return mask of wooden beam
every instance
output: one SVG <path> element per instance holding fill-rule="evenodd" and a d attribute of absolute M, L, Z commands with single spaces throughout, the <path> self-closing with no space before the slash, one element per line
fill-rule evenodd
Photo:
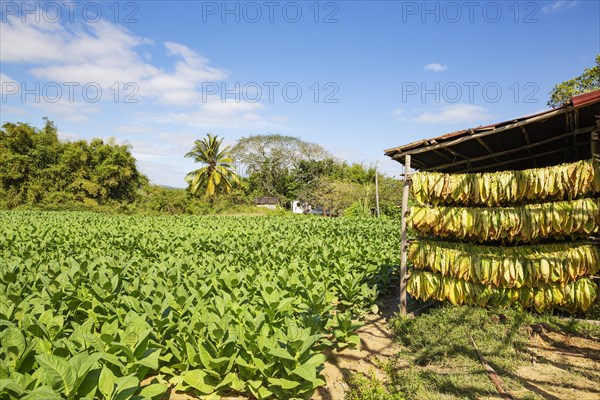
<path fill-rule="evenodd" d="M 413 169 L 421 169 L 426 168 L 426 165 L 420 161 L 414 158 L 412 158 L 411 161 L 411 165 Z"/>
<path fill-rule="evenodd" d="M 523 149 L 527 149 L 530 154 L 532 154 L 530 150 L 535 147 L 542 145 L 571 136 L 575 133 L 571 132 L 568 132 L 563 134 L 546 139 L 542 141 L 530 144 L 514 149 L 512 149 L 495 153 L 496 157 L 500 156 L 514 153 L 522 151 Z M 493 158 L 491 154 L 483 156 L 472 158 L 468 160 L 463 160 L 452 163 L 445 164 L 438 166 L 425 168 L 422 170 L 426 171 L 434 169 L 437 170 L 445 168 L 450 167 L 458 166 L 469 162 L 473 162 L 482 161 L 491 158 Z M 588 127 L 576 130 L 575 135 L 587 133 L 596 128 L 592 127 Z M 562 147 L 561 150 L 565 150 Z"/>
<path fill-rule="evenodd" d="M 526 126 L 521 126 L 520 128 L 524 136 L 525 140 L 527 146 L 530 146 L 531 144 L 528 133 L 525 127 Z M 537 167 L 537 159 L 535 158 L 533 159 L 534 165 L 534 167 Z M 532 154 L 530 147 L 527 147 L 527 151 L 530 154 Z"/>
<path fill-rule="evenodd" d="M 470 158 L 456 151 L 448 147 L 446 147 L 442 149 L 450 153 L 456 157 L 459 157 L 463 159 L 463 160 L 467 160 Z"/>
<path fill-rule="evenodd" d="M 521 126 L 520 128 L 523 134 L 527 145 L 529 145 L 531 144 L 528 133 L 527 132 L 525 126 Z"/>
<path fill-rule="evenodd" d="M 600 118 L 597 119 L 597 124 L 596 129 L 592 132 L 591 137 L 591 144 L 590 142 L 592 158 L 593 157 L 599 157 L 600 155 Z"/>
<path fill-rule="evenodd" d="M 508 388 L 504 382 L 494 369 L 491 366 L 487 360 L 480 351 L 470 333 L 467 333 L 479 359 L 490 379 L 496 388 L 501 398 L 506 399 L 514 400 L 514 396 L 510 392 Z"/>
<path fill-rule="evenodd" d="M 535 122 L 544 121 L 552 117 L 563 114 L 572 108 L 566 108 L 557 109 L 528 119 L 503 126 L 499 128 L 494 128 L 480 133 L 476 133 L 447 142 L 436 144 L 402 152 L 398 148 L 389 150 L 392 151 L 397 149 L 398 152 L 391 157 L 395 159 L 407 155 L 413 155 L 422 153 L 436 149 L 443 148 L 479 138 L 499 133 Z"/>
<path fill-rule="evenodd" d="M 495 155 L 495 152 L 491 150 L 491 149 L 488 144 L 484 142 L 481 138 L 477 138 L 476 140 L 481 144 L 490 155 L 492 155 L 492 158 L 496 161 L 498 161 Z"/>
<path fill-rule="evenodd" d="M 506 164 L 514 163 L 520 161 L 526 160 L 531 158 L 531 156 L 527 156 L 516 159 L 512 159 L 497 163 L 480 167 L 476 167 L 469 170 L 468 172 L 475 172 L 486 169 Z M 581 147 L 588 144 L 586 143 L 575 143 L 567 148 L 562 148 L 542 153 L 536 155 L 536 157 L 544 156 L 557 153 L 562 152 L 568 149 L 579 147 Z"/>
<path fill-rule="evenodd" d="M 401 225 L 401 250 L 400 273 L 400 311 L 401 315 L 406 315 L 407 311 L 407 233 L 407 223 L 406 219 L 408 214 L 408 199 L 411 182 L 410 174 L 411 160 L 411 156 L 407 155 L 405 159 L 404 170 L 404 178 L 402 198 Z"/>
<path fill-rule="evenodd" d="M 448 161 L 453 162 L 456 160 L 454 160 L 448 156 L 442 153 L 441 151 L 437 150 L 433 150 L 433 154 L 434 153 L 447 160 Z"/>

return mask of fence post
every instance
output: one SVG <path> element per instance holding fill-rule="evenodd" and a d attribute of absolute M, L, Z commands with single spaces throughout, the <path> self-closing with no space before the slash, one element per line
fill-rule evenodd
<path fill-rule="evenodd" d="M 597 125 L 595 130 L 591 132 L 590 141 L 591 150 L 592 158 L 595 158 L 600 157 L 600 118 L 598 118 L 596 122 Z"/>
<path fill-rule="evenodd" d="M 400 275 L 400 311 L 401 315 L 407 315 L 407 226 L 406 219 L 408 212 L 408 198 L 411 181 L 409 173 L 411 161 L 411 155 L 405 155 L 404 172 L 404 178 L 402 198 L 401 225 L 401 252 Z"/>

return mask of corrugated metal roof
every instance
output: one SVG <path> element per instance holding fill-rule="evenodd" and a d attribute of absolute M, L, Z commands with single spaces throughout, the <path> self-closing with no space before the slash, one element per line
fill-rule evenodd
<path fill-rule="evenodd" d="M 411 155 L 413 166 L 419 169 L 447 171 L 498 170 L 511 161 L 511 156 L 518 161 L 510 169 L 528 168 L 545 165 L 560 160 L 570 161 L 576 158 L 580 159 L 591 156 L 591 151 L 583 149 L 587 137 L 589 143 L 591 133 L 597 122 L 596 115 L 600 115 L 600 90 L 573 97 L 570 103 L 565 106 L 493 124 L 462 130 L 384 150 L 385 155 L 403 163 L 405 155 Z M 565 153 L 562 157 L 556 157 L 561 150 Z"/>
<path fill-rule="evenodd" d="M 256 197 L 255 200 L 255 204 L 260 205 L 269 205 L 278 204 L 279 202 L 279 198 L 277 197 Z"/>
<path fill-rule="evenodd" d="M 575 95 L 572 99 L 572 104 L 574 107 L 578 107 L 585 106 L 585 105 L 593 103 L 600 100 L 600 90 L 596 90 L 591 92 L 576 96 Z"/>

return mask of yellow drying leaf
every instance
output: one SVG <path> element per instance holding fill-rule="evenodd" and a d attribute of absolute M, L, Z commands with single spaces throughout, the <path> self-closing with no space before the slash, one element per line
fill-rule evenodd
<path fill-rule="evenodd" d="M 539 269 L 540 274 L 540 278 L 543 282 L 548 283 L 550 280 L 550 266 L 548 260 L 544 258 L 540 259 L 540 271 Z"/>
<path fill-rule="evenodd" d="M 520 171 L 506 171 L 490 173 L 460 174 L 444 174 L 436 172 L 419 172 L 413 176 L 413 192 L 415 197 L 419 202 L 437 205 L 446 204 L 470 206 L 504 206 L 521 203 L 527 200 L 538 202 L 543 201 L 557 201 L 578 198 L 600 192 L 600 168 L 596 160 L 584 160 L 573 163 L 560 165 L 544 168 L 539 168 Z"/>
<path fill-rule="evenodd" d="M 544 310 L 545 306 L 545 300 L 544 291 L 542 290 L 537 290 L 534 295 L 534 307 L 536 311 L 541 312 Z"/>

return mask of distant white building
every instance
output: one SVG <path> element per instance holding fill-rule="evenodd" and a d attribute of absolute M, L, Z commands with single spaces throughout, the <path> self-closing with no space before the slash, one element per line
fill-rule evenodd
<path fill-rule="evenodd" d="M 302 204 L 299 200 L 296 200 L 292 201 L 292 212 L 296 214 L 302 214 L 304 211 L 304 207 L 303 209 Z"/>
<path fill-rule="evenodd" d="M 298 214 L 305 214 L 310 212 L 311 210 L 311 206 L 298 200 L 294 200 L 293 202 L 292 200 L 292 212 Z"/>

